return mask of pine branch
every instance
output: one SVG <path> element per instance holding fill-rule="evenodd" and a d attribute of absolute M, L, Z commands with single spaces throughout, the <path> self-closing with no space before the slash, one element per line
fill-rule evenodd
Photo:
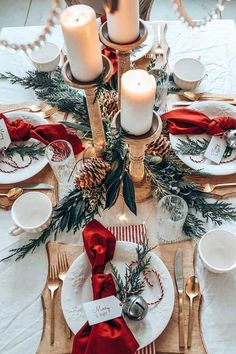
<path fill-rule="evenodd" d="M 209 142 L 206 138 L 194 140 L 187 137 L 187 140 L 179 139 L 175 150 L 177 154 L 181 154 L 185 155 L 188 154 L 194 156 L 203 154 L 206 150 L 209 144 Z"/>
<path fill-rule="evenodd" d="M 39 156 L 44 156 L 45 154 L 45 147 L 40 143 L 33 143 L 30 145 L 19 144 L 17 145 L 11 144 L 5 152 L 7 156 L 8 157 L 12 158 L 15 154 L 19 154 L 23 161 L 25 156 L 29 156 L 31 158 L 35 160 L 38 160 Z"/>
<path fill-rule="evenodd" d="M 187 136 L 186 140 L 180 139 L 178 139 L 178 143 L 177 143 L 175 151 L 177 154 L 188 155 L 196 156 L 199 155 L 204 154 L 208 146 L 210 141 L 204 138 L 195 140 L 191 139 Z M 225 158 L 227 158 L 231 156 L 233 149 L 228 146 L 227 146 L 223 156 Z"/>
<path fill-rule="evenodd" d="M 195 237 L 199 238 L 203 236 L 206 231 L 203 225 L 204 225 L 203 221 L 198 218 L 194 215 L 190 213 L 189 212 L 185 221 L 183 229 L 186 235 L 190 237 Z"/>
<path fill-rule="evenodd" d="M 119 273 L 117 268 L 111 262 L 111 270 L 116 282 L 117 288 L 117 293 L 121 301 L 125 301 L 129 296 L 136 294 L 136 295 L 140 294 L 144 289 L 145 285 L 145 281 L 142 275 L 150 266 L 151 260 L 151 256 L 147 257 L 149 252 L 152 250 L 148 245 L 148 242 L 145 238 L 142 244 L 137 245 L 136 249 L 137 257 L 137 261 L 133 262 L 129 265 L 126 265 L 125 277 L 124 282 Z"/>

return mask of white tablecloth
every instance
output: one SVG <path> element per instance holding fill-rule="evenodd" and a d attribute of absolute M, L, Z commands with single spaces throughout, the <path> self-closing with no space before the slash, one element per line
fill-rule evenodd
<path fill-rule="evenodd" d="M 47 274 L 47 261 L 45 248 L 41 247 L 35 253 L 16 263 L 12 260 L 0 264 L 0 354 L 35 354 L 41 337 L 43 322 L 43 314 L 40 297 Z M 170 48 L 170 62 L 171 68 L 177 59 L 185 56 L 200 57 L 205 66 L 208 75 L 203 81 L 199 89 L 212 92 L 231 93 L 236 91 L 236 29 L 233 21 L 216 21 L 203 28 L 196 30 L 192 30 L 177 22 L 168 22 L 167 38 Z M 196 268 L 200 277 L 202 294 L 204 298 L 202 310 L 202 327 L 208 352 L 212 354 L 236 354 L 236 308 L 235 304 L 236 284 L 236 271 L 223 275 L 215 275 L 204 270 L 199 261 Z M 154 202 L 150 201 L 138 206 L 138 216 L 130 215 L 123 203 L 119 203 L 109 211 L 104 212 L 101 219 L 104 225 L 146 223 L 149 237 L 152 243 L 157 242 L 155 207 Z M 18 75 L 24 75 L 25 71 L 32 69 L 32 65 L 25 54 L 14 53 L 0 48 L 0 72 L 10 71 Z M 13 237 L 8 234 L 8 230 L 11 224 L 10 212 L 0 210 L 0 259 L 8 254 L 8 250 L 24 243 L 33 236 Z M 30 90 L 26 90 L 18 85 L 11 86 L 6 80 L 0 80 L 0 104 L 13 103 L 35 100 L 35 94 Z M 29 41 L 40 31 L 40 27 L 22 27 L 18 28 L 4 28 L 1 34 L 2 38 L 12 41 Z M 79 231 L 76 235 L 64 234 L 60 236 L 59 240 L 70 242 L 81 242 L 81 235 Z M 62 46 L 62 39 L 60 29 L 56 27 L 50 40 Z M 236 224 L 227 223 L 220 227 L 236 232 Z M 236 207 L 236 198 L 229 199 Z M 212 229 L 214 225 L 208 224 L 205 228 Z"/>

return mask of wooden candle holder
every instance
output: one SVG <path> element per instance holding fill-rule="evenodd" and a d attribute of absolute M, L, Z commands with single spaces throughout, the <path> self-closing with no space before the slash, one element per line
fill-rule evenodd
<path fill-rule="evenodd" d="M 130 55 L 131 51 L 139 46 L 146 40 L 148 32 L 146 27 L 143 21 L 141 20 L 139 21 L 140 27 L 139 36 L 134 42 L 126 44 L 119 44 L 114 42 L 109 38 L 108 31 L 107 22 L 104 23 L 100 28 L 99 34 L 101 42 L 108 47 L 109 47 L 116 50 L 117 51 L 118 61 L 118 83 L 119 105 L 119 109 L 120 107 L 121 85 L 121 78 L 122 74 L 129 70 L 130 70 Z"/>
<path fill-rule="evenodd" d="M 80 81 L 74 78 L 71 72 L 69 61 L 67 61 L 64 65 L 62 70 L 62 74 L 66 83 L 75 88 L 79 89 L 83 89 L 85 92 L 90 123 L 92 134 L 95 153 L 95 157 L 102 157 L 105 143 L 105 135 L 102 121 L 102 117 L 100 107 L 98 100 L 94 102 L 96 91 L 97 84 L 96 80 L 85 82 Z M 104 78 L 104 82 L 109 81 L 112 75 L 113 71 L 112 64 L 108 58 L 103 55 L 102 57 L 103 61 Z"/>
<path fill-rule="evenodd" d="M 153 111 L 153 117 L 151 129 L 146 133 L 138 136 L 134 135 L 126 134 L 125 139 L 129 147 L 129 157 L 130 161 L 129 170 L 130 175 L 134 183 L 135 191 L 135 196 L 136 202 L 142 202 L 148 199 L 151 195 L 151 187 L 150 183 L 147 179 L 145 173 L 144 163 L 145 153 L 145 149 L 146 145 L 157 139 L 160 135 L 162 130 L 162 122 L 158 114 Z M 114 118 L 116 128 L 121 129 L 120 116 L 120 110 Z"/>

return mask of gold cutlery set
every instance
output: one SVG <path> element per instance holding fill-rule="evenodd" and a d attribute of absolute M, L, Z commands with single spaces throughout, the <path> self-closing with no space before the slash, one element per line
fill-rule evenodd
<path fill-rule="evenodd" d="M 57 255 L 57 264 L 50 265 L 49 268 L 48 285 L 48 289 L 50 293 L 50 344 L 52 347 L 54 343 L 55 315 L 55 295 L 60 286 L 62 286 L 63 283 L 67 272 L 69 267 L 68 261 L 66 253 L 60 253 L 60 251 Z M 68 338 L 72 338 L 72 334 L 65 321 L 65 327 L 66 331 L 68 334 Z"/>
<path fill-rule="evenodd" d="M 184 286 L 183 263 L 183 252 L 181 249 L 177 249 L 175 256 L 175 261 L 174 268 L 175 278 L 178 295 L 178 315 L 179 337 L 179 346 L 181 349 L 185 349 L 185 337 L 184 304 L 184 298 L 186 293 L 189 299 L 189 310 L 188 327 L 187 344 L 187 348 L 191 348 L 192 344 L 193 320 L 194 320 L 193 313 L 193 300 L 200 295 L 200 288 L 198 278 L 194 276 L 189 277 L 186 283 L 185 288 Z"/>

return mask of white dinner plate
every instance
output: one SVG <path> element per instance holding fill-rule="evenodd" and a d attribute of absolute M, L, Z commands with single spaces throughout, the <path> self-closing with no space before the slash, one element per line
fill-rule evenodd
<path fill-rule="evenodd" d="M 0 171 L 0 184 L 12 184 L 20 182 L 25 180 L 35 175 L 43 169 L 47 164 L 47 160 L 45 156 L 39 156 L 37 160 L 33 160 L 31 164 L 27 167 L 22 169 L 18 169 L 17 171 L 10 173 L 4 173 Z M 34 113 L 25 112 L 19 111 L 4 114 L 9 120 L 13 121 L 17 119 L 22 119 L 30 123 L 34 126 L 45 124 L 48 124 L 48 122 L 40 116 Z M 30 160 L 27 156 L 24 161 L 22 161 L 21 157 L 17 154 L 14 157 L 14 161 L 16 161 L 19 166 L 23 166 Z M 27 141 L 23 142 L 16 142 L 13 144 L 21 144 L 30 145 L 33 143 L 39 143 L 43 146 L 45 145 L 39 141 L 32 138 Z M 5 170 L 12 170 L 12 168 L 8 167 L 0 162 L 0 166 Z"/>
<path fill-rule="evenodd" d="M 203 173 L 214 175 L 226 175 L 236 173 L 236 160 L 230 162 L 236 155 L 236 150 L 233 151 L 230 157 L 222 160 L 221 164 L 216 164 L 207 159 L 202 160 L 202 156 L 193 156 L 178 154 L 177 155 L 186 165 L 195 170 L 197 170 Z M 227 116 L 236 117 L 236 107 L 231 105 L 227 103 L 214 101 L 198 101 L 200 102 L 195 102 L 188 107 L 191 109 L 197 110 L 207 115 L 211 118 L 219 116 Z M 174 135 L 170 134 L 170 141 L 174 151 L 177 147 L 179 139 L 183 140 L 187 140 L 185 135 Z M 189 138 L 195 140 L 204 138 L 210 141 L 211 136 L 206 134 L 201 134 L 197 135 L 189 135 Z M 196 161 L 202 161 L 200 162 L 194 162 Z"/>
<path fill-rule="evenodd" d="M 91 266 L 86 253 L 82 253 L 72 264 L 68 271 L 62 288 L 61 301 L 63 313 L 66 320 L 73 333 L 77 333 L 87 320 L 83 308 L 82 304 L 92 300 L 91 273 Z M 163 283 L 164 291 L 164 297 L 158 305 L 149 306 L 149 310 L 147 315 L 142 321 L 134 321 L 130 320 L 125 317 L 125 321 L 139 344 L 140 348 L 144 347 L 156 339 L 160 335 L 167 325 L 171 317 L 174 306 L 174 289 L 171 277 L 164 263 L 151 251 L 151 264 L 150 268 L 157 270 L 160 274 Z M 137 259 L 136 249 L 137 245 L 129 242 L 117 241 L 114 255 L 112 262 L 118 269 L 120 274 L 124 279 L 125 267 L 132 261 Z M 147 302 L 151 302 L 157 300 L 162 292 L 157 281 L 152 289 L 147 285 L 142 295 Z M 110 264 L 106 264 L 105 273 L 109 273 L 111 270 Z"/>
<path fill-rule="evenodd" d="M 146 55 L 151 49 L 153 45 L 154 41 L 154 32 L 152 26 L 148 24 L 145 22 L 146 27 L 147 25 L 148 34 L 146 40 L 138 47 L 133 50 L 131 54 L 131 61 L 134 62 L 140 59 Z"/>

